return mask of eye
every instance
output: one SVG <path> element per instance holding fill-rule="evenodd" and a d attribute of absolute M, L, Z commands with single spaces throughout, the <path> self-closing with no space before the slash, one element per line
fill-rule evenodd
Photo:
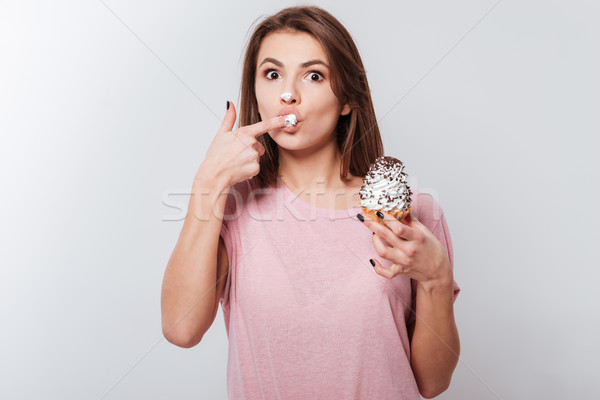
<path fill-rule="evenodd" d="M 311 81 L 315 82 L 319 82 L 324 79 L 324 78 L 323 74 L 317 71 L 312 71 L 309 73 L 309 77 Z"/>
<path fill-rule="evenodd" d="M 272 69 L 267 69 L 264 74 L 267 79 L 271 80 L 276 79 L 279 75 L 280 74 L 276 71 Z M 275 78 L 274 79 L 273 74 L 275 74 Z"/>

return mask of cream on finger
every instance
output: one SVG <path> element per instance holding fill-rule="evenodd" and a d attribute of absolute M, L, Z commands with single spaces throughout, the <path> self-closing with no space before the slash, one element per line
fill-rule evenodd
<path fill-rule="evenodd" d="M 285 116 L 285 125 L 286 127 L 293 126 L 297 125 L 297 118 L 295 114 L 289 114 Z"/>

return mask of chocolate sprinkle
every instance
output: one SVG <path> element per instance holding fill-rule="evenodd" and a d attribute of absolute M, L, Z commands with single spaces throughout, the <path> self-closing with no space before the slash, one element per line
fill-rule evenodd
<path fill-rule="evenodd" d="M 410 188 L 406 183 L 407 174 L 403 172 L 404 164 L 399 160 L 390 156 L 383 156 L 378 158 L 370 165 L 369 170 L 364 178 L 362 187 L 359 192 L 361 200 L 365 201 L 371 199 L 376 200 L 377 204 L 387 211 L 397 212 L 406 210 L 410 205 L 412 192 Z M 375 199 L 376 194 L 371 187 L 376 183 L 380 185 L 382 180 L 385 181 L 386 188 L 378 189 L 379 197 Z M 401 209 L 393 209 L 396 203 L 401 203 Z"/>

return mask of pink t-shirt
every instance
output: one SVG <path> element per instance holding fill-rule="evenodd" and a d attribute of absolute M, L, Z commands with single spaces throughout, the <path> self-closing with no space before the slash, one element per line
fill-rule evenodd
<path fill-rule="evenodd" d="M 227 376 L 228 397 L 233 400 L 276 399 L 286 400 L 301 399 L 420 399 L 417 386 L 410 366 L 410 348 L 406 325 L 415 315 L 410 312 L 415 300 L 410 278 L 401 275 L 388 279 L 377 274 L 369 262 L 369 258 L 376 258 L 385 266 L 392 264 L 378 255 L 372 246 L 372 232 L 355 217 L 361 207 L 346 210 L 314 208 L 281 183 L 276 187 L 252 190 L 247 179 L 230 188 L 221 233 L 227 249 L 229 272 L 221 302 L 229 342 Z M 433 232 L 447 250 L 451 264 L 453 259 L 450 235 L 441 209 L 431 196 L 413 189 L 413 214 Z M 460 290 L 455 282 L 455 298 Z"/>

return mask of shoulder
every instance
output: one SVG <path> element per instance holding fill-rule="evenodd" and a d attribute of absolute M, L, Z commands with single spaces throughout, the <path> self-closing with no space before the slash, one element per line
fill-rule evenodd
<path fill-rule="evenodd" d="M 227 197 L 225 209 L 225 216 L 229 216 L 236 213 L 240 211 L 246 201 L 251 190 L 250 184 L 250 180 L 246 179 L 231 186 L 223 192 Z"/>
<path fill-rule="evenodd" d="M 227 191 L 228 195 L 228 197 L 232 197 L 247 198 L 248 194 L 251 190 L 251 186 L 249 178 L 245 180 L 241 181 L 229 187 Z"/>
<path fill-rule="evenodd" d="M 419 221 L 420 221 L 432 231 L 433 231 L 443 218 L 443 210 L 438 201 L 436 192 L 426 192 L 416 189 L 411 189 L 412 193 L 411 200 L 411 206 L 412 212 Z"/>
<path fill-rule="evenodd" d="M 446 248 L 451 265 L 454 265 L 452 242 L 450 233 L 443 210 L 439 203 L 435 192 L 424 192 L 412 189 L 414 196 L 412 203 L 412 212 L 415 216 L 440 242 Z"/>
<path fill-rule="evenodd" d="M 225 210 L 227 215 L 238 215 L 249 203 L 254 202 L 259 198 L 261 198 L 269 194 L 273 194 L 275 190 L 273 187 L 262 187 L 256 188 L 252 186 L 251 179 L 247 179 L 231 186 L 224 192 L 227 196 L 226 206 Z"/>

